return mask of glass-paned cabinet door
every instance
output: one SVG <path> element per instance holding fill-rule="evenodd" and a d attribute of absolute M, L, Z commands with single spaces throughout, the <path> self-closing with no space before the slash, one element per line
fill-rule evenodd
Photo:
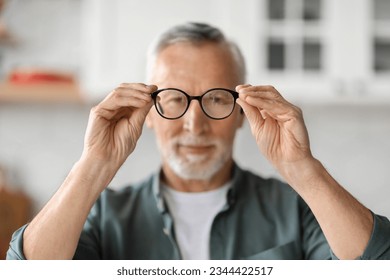
<path fill-rule="evenodd" d="M 347 98 L 366 100 L 372 99 L 390 101 L 390 0 L 261 0 L 261 11 L 259 25 L 263 26 L 260 36 L 263 45 L 261 53 L 263 57 L 260 63 L 259 75 L 268 83 L 280 85 L 287 95 L 297 99 L 314 100 L 330 99 L 335 101 Z"/>
<path fill-rule="evenodd" d="M 374 56 L 373 65 L 375 72 L 380 73 L 390 72 L 390 40 L 387 38 L 381 38 L 379 37 L 374 39 Z"/>
<path fill-rule="evenodd" d="M 373 63 L 373 68 L 375 72 L 380 73 L 386 72 L 390 73 L 390 0 L 374 0 L 372 4 L 373 4 L 373 16 L 374 28 L 373 51 L 374 56 Z"/>
<path fill-rule="evenodd" d="M 369 16 L 372 23 L 372 42 L 371 71 L 373 79 L 372 79 L 368 87 L 372 88 L 373 94 L 390 99 L 390 0 L 370 0 L 371 9 L 371 13 Z"/>
<path fill-rule="evenodd" d="M 262 0 L 260 6 L 262 22 L 258 24 L 263 26 L 261 34 L 262 50 L 263 59 L 259 76 L 261 76 L 265 82 L 273 84 L 281 88 L 284 92 L 285 96 L 299 99 L 302 98 L 316 99 L 320 96 L 330 96 L 329 83 L 326 79 L 327 70 L 326 57 L 327 53 L 326 46 L 326 28 L 328 21 L 324 7 L 326 2 L 323 0 Z"/>
<path fill-rule="evenodd" d="M 322 17 L 321 0 L 267 0 L 266 3 L 267 8 L 268 32 L 266 39 L 267 46 L 266 50 L 267 60 L 267 68 L 271 71 L 282 71 L 286 72 L 291 71 L 297 72 L 304 71 L 321 71 L 323 67 L 322 61 L 323 37 L 321 33 Z"/>

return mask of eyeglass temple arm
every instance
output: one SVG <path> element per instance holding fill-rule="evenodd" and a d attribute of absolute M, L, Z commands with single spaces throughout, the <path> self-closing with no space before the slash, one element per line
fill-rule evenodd
<path fill-rule="evenodd" d="M 160 113 L 164 114 L 164 111 L 160 103 L 160 102 L 157 101 L 156 104 L 158 106 Z"/>

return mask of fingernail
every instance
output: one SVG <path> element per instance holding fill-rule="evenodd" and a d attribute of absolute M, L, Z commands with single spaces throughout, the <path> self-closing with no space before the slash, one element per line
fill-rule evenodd
<path fill-rule="evenodd" d="M 240 85 L 235 88 L 238 90 L 243 89 L 244 88 L 252 86 L 249 84 L 243 84 L 245 85 Z"/>

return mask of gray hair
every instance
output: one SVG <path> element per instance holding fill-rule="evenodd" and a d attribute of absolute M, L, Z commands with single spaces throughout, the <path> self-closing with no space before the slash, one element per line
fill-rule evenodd
<path fill-rule="evenodd" d="M 153 65 L 159 52 L 168 46 L 180 42 L 189 42 L 195 44 L 203 43 L 207 42 L 222 43 L 227 45 L 237 66 L 240 83 L 244 83 L 246 78 L 246 69 L 244 57 L 236 43 L 225 38 L 224 34 L 217 28 L 207 24 L 201 23 L 187 23 L 185 24 L 175 26 L 169 29 L 156 38 L 149 47 L 147 55 L 147 74 L 146 72 L 147 79 L 150 79 Z"/>

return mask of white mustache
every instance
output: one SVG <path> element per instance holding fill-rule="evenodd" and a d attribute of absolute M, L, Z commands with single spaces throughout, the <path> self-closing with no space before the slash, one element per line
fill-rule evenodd
<path fill-rule="evenodd" d="M 178 137 L 172 140 L 174 141 L 171 141 L 175 144 L 184 145 L 194 145 L 194 146 L 198 145 L 207 146 L 211 145 L 215 145 L 219 142 L 217 140 L 200 137 L 185 136 L 183 137 Z"/>

